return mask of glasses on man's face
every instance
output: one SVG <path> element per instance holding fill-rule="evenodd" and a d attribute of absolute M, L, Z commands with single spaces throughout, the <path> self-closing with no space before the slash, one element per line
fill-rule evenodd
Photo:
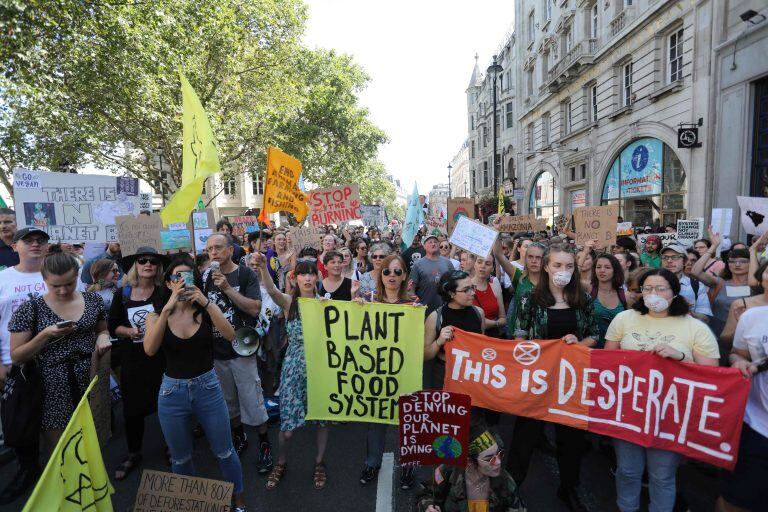
<path fill-rule="evenodd" d="M 28 238 L 24 238 L 22 239 L 24 243 L 28 245 L 33 245 L 35 244 L 39 245 L 43 245 L 47 243 L 48 239 L 41 237 L 32 237 Z"/>
<path fill-rule="evenodd" d="M 671 287 L 667 286 L 659 285 L 656 286 L 646 285 L 641 288 L 641 289 L 643 293 L 650 293 L 654 292 L 659 293 L 665 293 L 669 291 Z"/>
<path fill-rule="evenodd" d="M 156 259 L 152 258 L 139 258 L 138 260 L 137 258 L 137 263 L 141 265 L 151 264 L 152 265 L 157 265 L 158 263 Z"/>
<path fill-rule="evenodd" d="M 468 294 L 472 294 L 476 292 L 476 288 L 473 284 L 462 289 L 458 289 L 455 291 L 462 293 Z"/>
<path fill-rule="evenodd" d="M 501 462 L 502 458 L 503 458 L 504 450 L 503 450 L 496 451 L 498 452 L 490 457 L 479 459 L 485 463 L 492 464 L 495 460 L 499 462 Z"/>
<path fill-rule="evenodd" d="M 683 258 L 683 256 L 681 255 L 665 255 L 660 258 L 664 261 L 675 261 Z"/>
<path fill-rule="evenodd" d="M 399 268 L 391 269 L 387 268 L 381 271 L 384 276 L 388 276 L 394 273 L 395 276 L 399 277 L 403 275 L 403 270 Z"/>
<path fill-rule="evenodd" d="M 373 260 L 375 260 L 384 259 L 386 256 L 382 254 L 374 254 L 369 257 Z"/>

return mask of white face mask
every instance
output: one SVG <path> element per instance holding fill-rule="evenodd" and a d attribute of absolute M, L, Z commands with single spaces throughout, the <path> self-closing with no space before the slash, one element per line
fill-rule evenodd
<path fill-rule="evenodd" d="M 566 287 L 570 282 L 572 278 L 573 274 L 572 272 L 564 271 L 558 271 L 553 276 L 553 282 L 555 286 L 562 288 Z"/>
<path fill-rule="evenodd" d="M 656 313 L 659 313 L 667 310 L 670 306 L 669 301 L 663 297 L 656 295 L 649 295 L 643 298 L 644 303 L 649 310 Z"/>

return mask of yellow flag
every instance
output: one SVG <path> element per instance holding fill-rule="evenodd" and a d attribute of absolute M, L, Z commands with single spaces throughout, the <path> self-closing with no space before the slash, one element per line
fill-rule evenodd
<path fill-rule="evenodd" d="M 498 194 L 498 215 L 504 215 L 505 213 L 505 209 L 503 191 L 502 189 L 499 189 Z"/>
<path fill-rule="evenodd" d="M 164 225 L 177 222 L 187 222 L 191 212 L 195 207 L 206 178 L 221 171 L 214 135 L 206 113 L 202 106 L 198 97 L 182 72 L 180 72 L 183 112 L 183 145 L 182 158 L 183 162 L 181 187 L 172 197 L 160 214 Z"/>
<path fill-rule="evenodd" d="M 289 212 L 295 216 L 297 221 L 301 222 L 306 216 L 308 212 L 307 197 L 298 187 L 298 183 L 302 170 L 301 162 L 297 159 L 270 145 L 267 152 L 266 179 L 264 193 L 264 203 L 259 216 L 259 222 L 267 222 L 269 214 L 281 211 Z"/>
<path fill-rule="evenodd" d="M 94 377 L 80 401 L 50 458 L 35 488 L 25 506 L 23 512 L 51 511 L 68 512 L 80 511 L 105 512 L 113 510 L 110 495 L 114 493 L 104 465 L 88 397 L 98 377 Z"/>

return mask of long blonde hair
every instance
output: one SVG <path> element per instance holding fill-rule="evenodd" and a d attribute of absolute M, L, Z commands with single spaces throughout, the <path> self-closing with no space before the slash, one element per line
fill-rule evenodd
<path fill-rule="evenodd" d="M 129 285 L 132 287 L 137 287 L 139 283 L 139 279 L 138 274 L 136 268 L 136 264 L 135 262 L 128 271 L 123 281 L 123 285 Z M 164 271 L 162 263 L 158 261 L 154 283 L 155 287 L 164 285 Z"/>

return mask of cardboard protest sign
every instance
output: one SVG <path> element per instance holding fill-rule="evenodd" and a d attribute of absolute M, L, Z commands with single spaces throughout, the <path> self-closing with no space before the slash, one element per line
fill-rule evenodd
<path fill-rule="evenodd" d="M 768 229 L 768 198 L 764 197 L 753 197 L 737 196 L 740 209 L 740 218 L 742 226 L 748 234 L 760 236 Z"/>
<path fill-rule="evenodd" d="M 383 227 L 386 225 L 386 221 L 384 211 L 384 207 L 380 205 L 360 205 L 360 211 L 361 217 L 365 226 L 372 226 Z"/>
<path fill-rule="evenodd" d="M 398 424 L 397 402 L 400 396 L 421 389 L 422 382 L 424 320 L 424 308 L 419 306 L 370 303 L 363 306 L 347 301 L 323 301 L 301 298 L 299 304 L 305 341 L 308 405 L 306 419 L 352 421 Z"/>
<path fill-rule="evenodd" d="M 617 236 L 629 236 L 633 235 L 634 231 L 633 227 L 631 222 L 622 222 L 617 224 Z"/>
<path fill-rule="evenodd" d="M 449 198 L 447 202 L 447 225 L 448 233 L 451 234 L 459 218 L 463 216 L 471 219 L 475 218 L 474 200 L 471 198 Z"/>
<path fill-rule="evenodd" d="M 139 194 L 139 207 L 141 211 L 147 211 L 152 212 L 152 194 L 143 192 Z"/>
<path fill-rule="evenodd" d="M 148 246 L 160 251 L 161 245 L 161 240 L 162 220 L 158 214 L 146 215 L 142 214 L 137 216 L 120 216 L 115 219 L 118 233 L 118 238 L 122 255 L 127 256 L 134 254 L 139 247 Z"/>
<path fill-rule="evenodd" d="M 399 403 L 400 464 L 404 466 L 411 465 L 436 465 L 443 464 L 464 467 L 466 464 L 470 425 L 471 398 L 467 395 L 437 390 L 429 390 L 401 396 Z"/>
<path fill-rule="evenodd" d="M 361 218 L 359 188 L 358 184 L 352 184 L 336 187 L 316 189 L 309 192 L 310 222 L 312 226 L 316 226 L 332 224 L 338 224 Z"/>
<path fill-rule="evenodd" d="M 732 208 L 715 208 L 712 210 L 711 225 L 715 232 L 725 235 L 730 233 L 732 224 L 733 212 Z M 722 245 L 719 245 L 716 251 L 716 258 L 721 256 Z"/>
<path fill-rule="evenodd" d="M 67 173 L 31 171 L 16 169 L 14 173 L 14 198 L 18 228 L 33 227 L 46 231 L 53 242 L 117 242 L 116 217 L 124 215 L 139 215 L 138 179 L 134 178 L 123 178 L 115 176 L 84 175 Z"/>
<path fill-rule="evenodd" d="M 487 258 L 490 254 L 499 232 L 494 229 L 462 216 L 458 220 L 449 240 L 451 243 L 476 255 L 483 258 Z"/>
<path fill-rule="evenodd" d="M 160 232 L 161 242 L 162 251 L 187 250 L 193 250 L 193 234 L 185 225 L 185 229 L 174 229 L 176 230 L 165 229 Z"/>
<path fill-rule="evenodd" d="M 426 217 L 425 221 L 425 225 L 427 228 L 427 233 L 437 235 L 447 235 L 447 229 L 446 220 L 447 219 L 431 215 Z"/>
<path fill-rule="evenodd" d="M 295 227 L 290 230 L 291 241 L 293 248 L 299 251 L 306 247 L 311 247 L 320 250 L 322 237 L 324 236 L 320 228 L 308 227 Z"/>
<path fill-rule="evenodd" d="M 546 220 L 537 218 L 535 215 L 528 215 L 508 216 L 504 215 L 498 227 L 499 231 L 504 233 L 527 232 L 536 232 L 546 230 Z"/>
<path fill-rule="evenodd" d="M 192 510 L 215 510 L 226 511 L 231 510 L 231 500 L 233 489 L 233 483 L 229 482 L 145 469 L 142 473 L 134 507 L 134 512 L 172 512 Z"/>
<path fill-rule="evenodd" d="M 106 351 L 101 357 L 97 351 L 93 351 L 91 359 L 91 380 L 94 376 L 98 376 L 96 383 L 91 387 L 91 391 L 89 395 L 89 403 L 99 444 L 103 448 L 111 436 L 111 408 L 110 385 L 111 359 L 111 351 Z"/>
<path fill-rule="evenodd" d="M 584 207 L 575 209 L 573 214 L 577 244 L 583 245 L 590 240 L 595 239 L 598 241 L 598 247 L 606 247 L 615 244 L 617 232 L 618 207 L 615 205 L 607 205 L 605 206 Z"/>
<path fill-rule="evenodd" d="M 255 216 L 235 216 L 232 220 L 233 229 L 231 234 L 242 237 L 244 234 L 259 231 L 258 222 L 258 218 Z"/>
<path fill-rule="evenodd" d="M 638 248 L 643 249 L 646 241 L 649 236 L 654 235 L 660 237 L 662 243 L 662 247 L 665 247 L 673 243 L 678 243 L 678 238 L 676 233 L 654 233 L 650 234 L 641 234 L 637 235 Z"/>
<path fill-rule="evenodd" d="M 492 338 L 454 328 L 454 339 L 447 345 L 444 390 L 470 394 L 473 405 L 515 415 L 519 415 L 563 424 L 635 443 L 642 446 L 670 450 L 731 470 L 736 463 L 743 416 L 750 384 L 736 369 L 681 363 L 657 355 L 651 351 L 613 350 L 592 350 L 580 345 L 568 345 L 559 340 L 534 340 L 514 342 Z M 648 344 L 654 345 L 658 340 L 648 338 Z"/>
<path fill-rule="evenodd" d="M 692 247 L 695 240 L 702 239 L 704 234 L 704 218 L 696 218 L 698 219 L 686 220 L 677 220 L 677 242 L 686 247 Z"/>
<path fill-rule="evenodd" d="M 194 238 L 193 241 L 195 248 L 196 253 L 202 253 L 205 248 L 208 239 L 213 233 L 213 229 L 209 228 L 204 229 L 195 229 L 193 234 Z"/>

